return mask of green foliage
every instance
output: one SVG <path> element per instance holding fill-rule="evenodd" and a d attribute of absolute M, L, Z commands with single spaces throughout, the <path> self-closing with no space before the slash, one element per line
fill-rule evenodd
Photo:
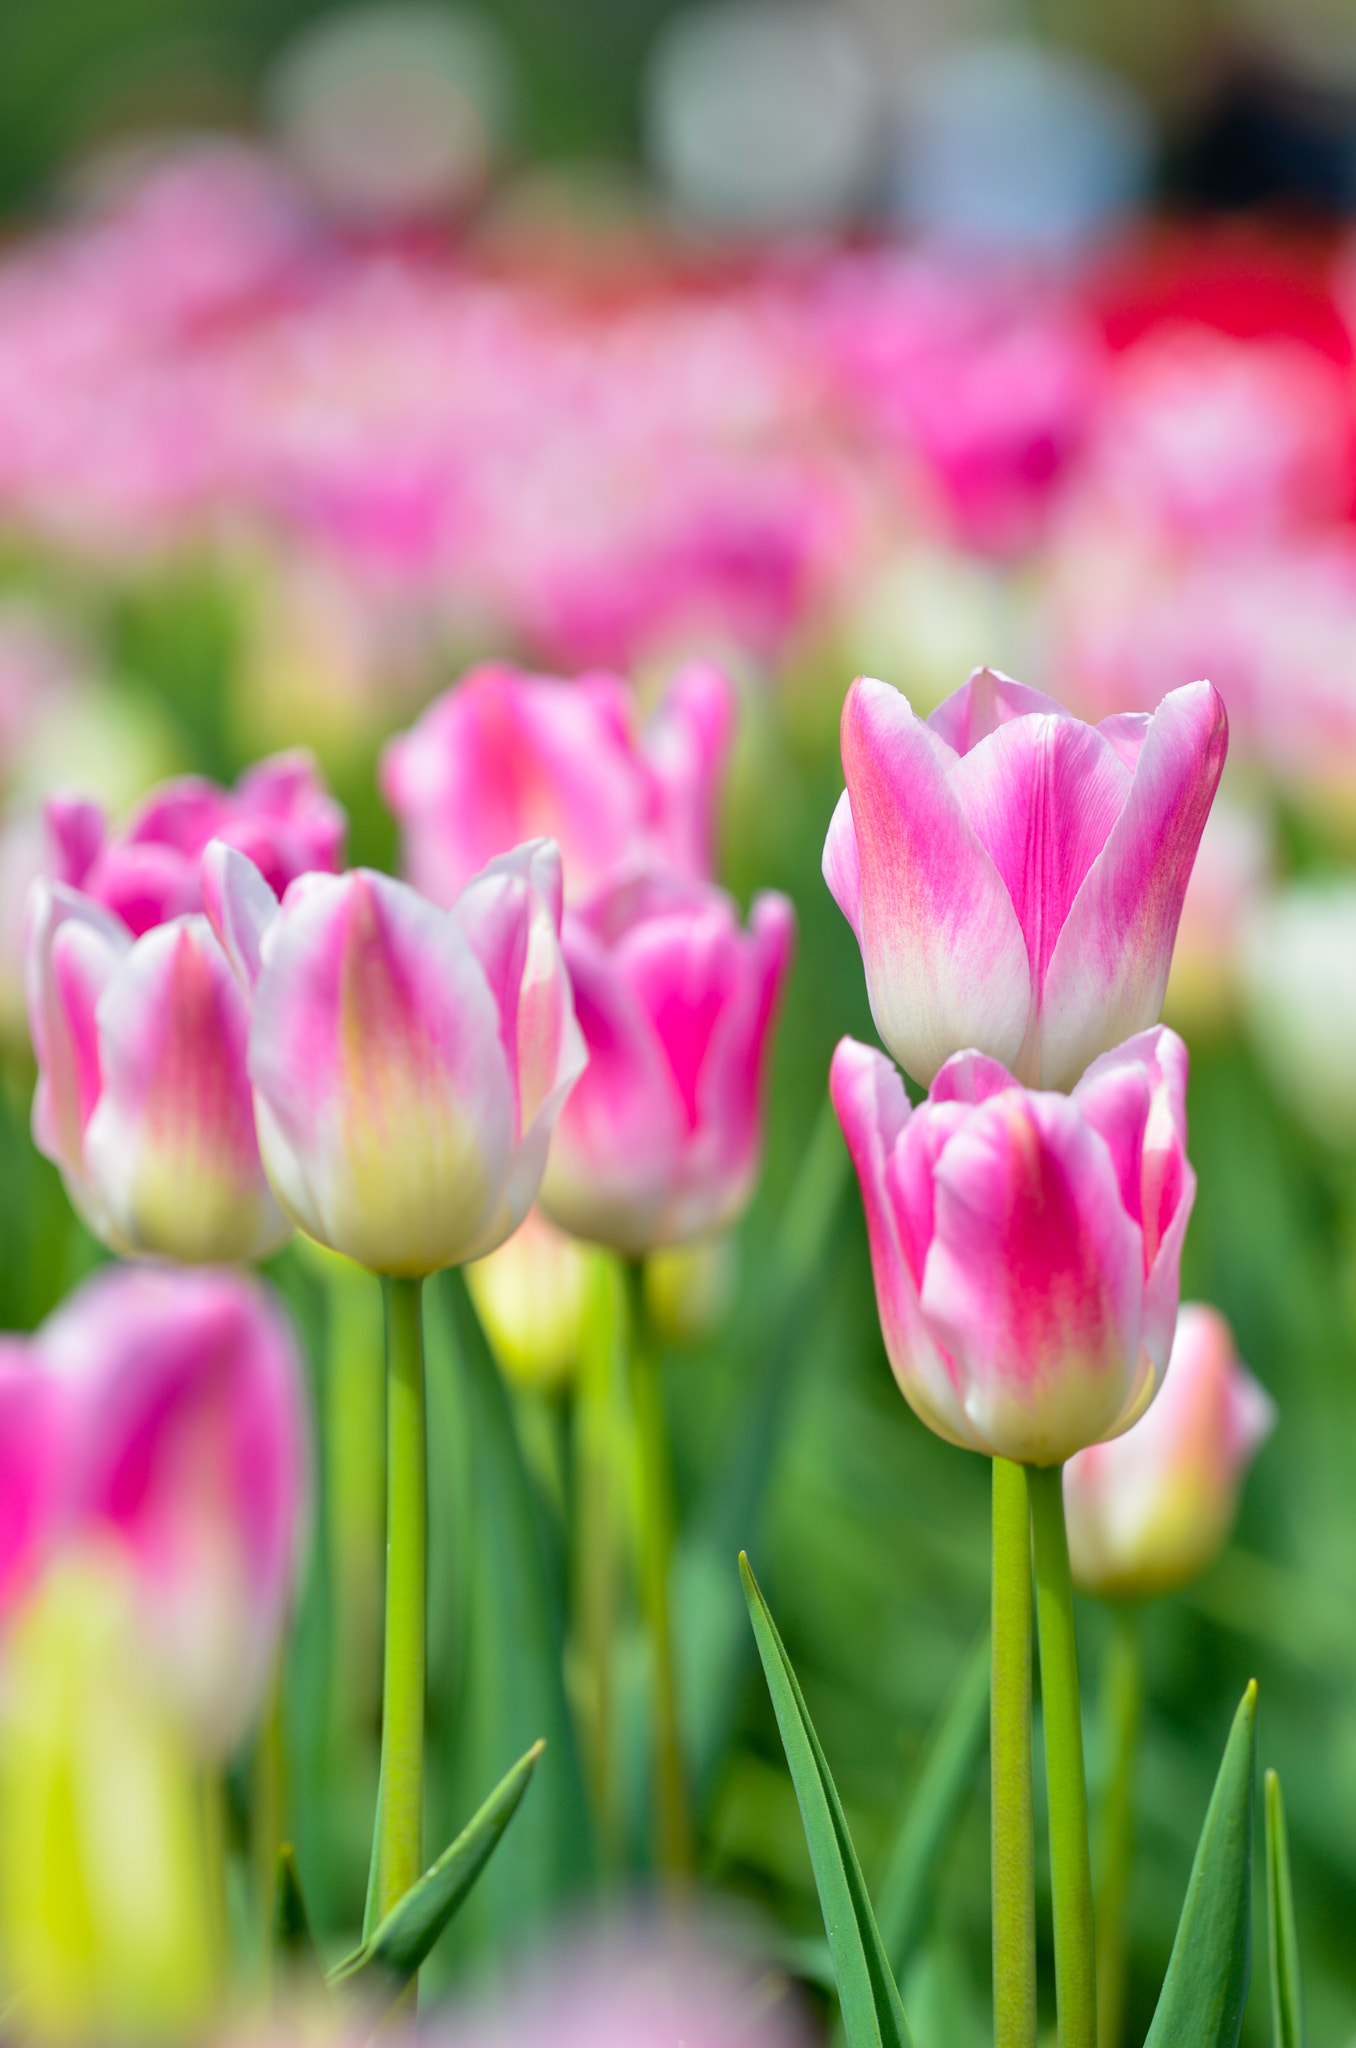
<path fill-rule="evenodd" d="M 1145 2048 L 1235 2048 L 1241 2029 L 1251 1967 L 1251 1899 L 1256 1707 L 1257 1687 L 1251 1682 L 1238 1708 L 1201 1834 L 1167 1974 Z"/>
<path fill-rule="evenodd" d="M 1265 1820 L 1267 1879 L 1268 1933 L 1274 2048 L 1303 2048 L 1304 2034 L 1297 1934 L 1291 1879 L 1289 1847 L 1280 1779 L 1275 1770 L 1268 1770 L 1265 1777 Z"/>
<path fill-rule="evenodd" d="M 740 1553 L 740 1570 L 754 1633 L 777 1718 L 804 1825 L 834 1964 L 843 2026 L 849 2048 L 912 2048 L 910 2035 L 838 1794 L 794 1673 L 745 1555 Z"/>

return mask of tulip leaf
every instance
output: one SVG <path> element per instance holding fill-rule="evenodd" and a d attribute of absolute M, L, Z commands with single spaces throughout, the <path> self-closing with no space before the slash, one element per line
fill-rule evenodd
<path fill-rule="evenodd" d="M 1254 1680 L 1247 1688 L 1233 1724 L 1199 1840 L 1172 1954 L 1145 2048 L 1237 2048 L 1251 1970 L 1251 1900 L 1255 1733 L 1257 1687 Z"/>
<path fill-rule="evenodd" d="M 521 1802 L 545 1743 L 539 1741 L 516 1763 L 453 1842 L 386 1915 L 362 1946 L 330 1972 L 329 1983 L 376 1993 L 379 1999 L 393 1999 L 413 1976 L 475 1884 Z"/>
<path fill-rule="evenodd" d="M 1274 2048 L 1303 2048 L 1302 2001 L 1288 1839 L 1280 1781 L 1274 1769 L 1265 1774 L 1265 1821 L 1269 1949 Z"/>
<path fill-rule="evenodd" d="M 323 1966 L 313 1934 L 301 1886 L 294 1848 L 289 1841 L 278 1848 L 275 1872 L 273 1918 L 273 1941 L 275 1953 L 280 1961 L 301 1973 L 323 1975 Z"/>
<path fill-rule="evenodd" d="M 843 2028 L 849 2048 L 912 2048 L 909 2031 L 838 1795 L 791 1665 L 744 1552 L 738 1559 L 748 1610 L 772 1700 L 804 1826 L 835 1971 Z"/>
<path fill-rule="evenodd" d="M 935 1897 L 939 1868 L 970 1797 L 988 1738 L 990 1687 L 990 1642 L 987 1628 L 971 1650 L 932 1731 L 906 1809 L 884 1861 L 878 1892 L 878 1920 L 885 1949 L 897 1976 L 902 1976 L 924 1938 Z"/>

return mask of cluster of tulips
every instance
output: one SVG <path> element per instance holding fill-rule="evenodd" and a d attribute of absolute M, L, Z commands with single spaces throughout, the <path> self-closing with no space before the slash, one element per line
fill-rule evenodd
<path fill-rule="evenodd" d="M 655 1863 L 679 1891 L 692 1881 L 691 1816 L 670 1610 L 670 1477 L 657 1363 L 655 1260 L 687 1256 L 670 1286 L 689 1299 L 754 1190 L 776 1015 L 790 968 L 796 919 L 785 896 L 760 894 L 746 916 L 712 878 L 716 803 L 735 725 L 735 693 L 714 664 L 680 670 L 642 730 L 626 683 L 598 673 L 567 682 L 494 663 L 472 671 L 386 749 L 379 779 L 402 832 L 405 880 L 342 865 L 346 822 L 306 756 L 268 759 L 227 790 L 196 777 L 161 786 L 119 829 L 75 795 L 48 801 L 44 866 L 27 906 L 27 1003 L 38 1072 L 32 1127 L 89 1230 L 120 1258 L 0 1358 L 0 1597 L 5 1605 L 0 1761 L 0 1941 L 22 2022 L 38 2033 L 202 2025 L 228 1969 L 214 1908 L 221 1852 L 193 1788 L 271 1708 L 306 1531 L 309 1395 L 284 1312 L 240 1264 L 267 1258 L 294 1230 L 382 1279 L 386 1318 L 386 1594 L 380 1777 L 363 1943 L 330 1973 L 340 1999 L 409 1998 L 420 1966 L 526 1794 L 534 1750 L 430 1868 L 422 1844 L 428 1496 L 421 1283 L 460 1266 L 504 1367 L 550 1374 L 581 1297 L 613 1275 L 635 1424 L 639 1585 L 649 1646 Z M 1225 706 L 1204 681 L 1090 726 L 1038 691 L 982 669 L 924 720 L 886 683 L 857 680 L 842 709 L 844 793 L 827 831 L 823 875 L 858 940 L 883 1052 L 844 1038 L 833 1057 L 829 1091 L 862 1190 L 884 1343 L 902 1393 L 930 1430 L 993 1461 L 992 1773 L 994 2006 L 998 2048 L 1035 2048 L 1036 1964 L 1032 1743 L 1033 1555 L 1039 1625 L 1060 2041 L 1081 2048 L 1115 2038 L 1122 1936 L 1113 1900 L 1093 1902 L 1070 1579 L 1127 1602 L 1185 1583 L 1227 1535 L 1243 1472 L 1275 1417 L 1215 1310 L 1178 1303 L 1180 1254 L 1196 1187 L 1185 1144 L 1186 1046 L 1158 1021 L 1185 892 L 1226 755 Z M 749 1567 L 745 1590 L 806 1825 L 850 2048 L 908 2040 L 897 1992 L 824 1755 Z M 1235 2044 L 1247 1985 L 1254 1693 L 1248 1693 L 1207 1822 L 1154 2037 Z M 256 1813 L 256 1851 L 289 1956 L 304 1948 L 306 1912 L 275 1799 Z M 606 1641 L 592 1683 L 575 1687 L 604 1832 L 608 1768 Z M 97 1803 L 119 1781 L 139 1850 L 133 1874 L 95 1853 Z M 194 1872 L 192 1896 L 163 1881 L 168 1868 Z"/>

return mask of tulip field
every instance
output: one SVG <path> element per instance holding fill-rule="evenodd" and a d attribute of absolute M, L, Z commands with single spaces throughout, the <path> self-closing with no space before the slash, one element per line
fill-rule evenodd
<path fill-rule="evenodd" d="M 405 232 L 340 224 L 262 145 L 206 140 L 132 164 L 0 247 L 0 2038 L 41 2043 L 429 2040 L 487 2048 L 1238 2048 L 1356 2043 L 1356 243 L 1339 230 L 1175 221 L 1129 227 L 1075 260 L 985 259 L 902 236 L 704 243 L 653 220 Z"/>

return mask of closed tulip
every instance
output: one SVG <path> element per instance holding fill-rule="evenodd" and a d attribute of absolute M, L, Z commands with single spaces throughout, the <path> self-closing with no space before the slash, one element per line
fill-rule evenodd
<path fill-rule="evenodd" d="M 53 873 L 110 909 L 136 937 L 175 916 L 203 910 L 199 869 L 208 842 L 220 838 L 247 854 L 279 895 L 296 876 L 309 871 L 333 871 L 342 859 L 346 827 L 345 813 L 324 788 L 307 751 L 297 750 L 273 756 L 249 769 L 231 791 L 197 775 L 164 782 L 150 793 L 124 829 L 110 836 L 97 806 L 59 795 L 48 802 L 46 823 L 57 854 Z"/>
<path fill-rule="evenodd" d="M 487 1254 L 520 1224 L 537 1193 L 552 1129 L 585 1060 L 560 947 L 560 864 L 554 846 L 539 840 L 492 862 L 445 912 L 390 877 L 366 870 L 302 878 L 280 903 L 258 870 L 235 849 L 216 843 L 204 858 L 204 887 L 211 916 L 250 999 L 248 1063 L 263 1163 L 283 1209 L 309 1236 L 379 1273 L 411 1278 Z"/>
<path fill-rule="evenodd" d="M 1207 682 L 1168 693 L 1152 716 L 1125 715 L 1089 727 L 1040 693 L 983 668 L 924 721 L 888 685 L 862 677 L 848 692 L 841 721 L 845 788 L 823 850 L 825 878 L 861 944 L 873 1014 L 884 1043 L 915 1080 L 927 1085 L 954 1051 L 976 1046 L 1032 1086 L 1070 1088 L 1092 1058 L 1155 1021 L 1162 1003 L 1183 896 L 1226 753 L 1227 725 L 1222 700 Z"/>
<path fill-rule="evenodd" d="M 739 1215 L 751 1192 L 760 1159 L 763 1098 L 774 1024 L 792 953 L 795 916 L 788 899 L 770 892 L 754 899 L 748 930 L 742 932 L 733 900 L 713 886 L 653 870 L 619 877 L 565 921 L 564 945 L 590 1065 L 562 1115 L 542 1185 L 546 1213 L 569 1231 L 632 1255 L 707 1235 Z"/>
<path fill-rule="evenodd" d="M 91 898 L 60 883 L 40 880 L 30 895 L 27 980 L 30 1029 L 39 1069 L 32 1128 L 37 1147 L 58 1165 L 72 1202 L 89 1227 L 117 1252 L 199 1263 L 263 1257 L 286 1238 L 290 1227 L 273 1198 L 261 1165 L 246 1063 L 247 1005 L 218 941 L 202 914 L 179 916 L 134 939 L 120 919 Z"/>
<path fill-rule="evenodd" d="M 1076 1583 L 1091 1592 L 1118 1599 L 1138 1599 L 1172 1591 L 1194 1580 L 1212 1562 L 1231 1532 L 1244 1473 L 1276 1422 L 1274 1403 L 1237 1357 L 1230 1326 L 1215 1308 L 1193 1303 L 1181 1306 L 1165 1384 L 1150 1410 L 1122 1437 L 1081 1450 L 1065 1467 L 1063 1482 L 1071 1567 Z"/>
<path fill-rule="evenodd" d="M 415 726 L 388 746 L 381 768 L 382 792 L 401 824 L 406 872 L 416 889 L 446 907 L 490 859 L 524 840 L 548 835 L 560 845 L 566 900 L 579 903 L 624 858 L 644 855 L 702 879 L 711 874 L 715 797 L 733 725 L 733 692 L 721 670 L 699 661 L 678 673 L 645 733 L 636 733 L 632 691 L 620 677 L 594 672 L 568 682 L 493 663 L 477 668 L 430 706 Z"/>
<path fill-rule="evenodd" d="M 831 1094 L 862 1187 L 885 1348 L 902 1391 L 922 1421 L 951 1443 L 1044 1467 L 1130 1427 L 1151 1400 L 1167 1366 L 1176 1314 L 1180 1252 L 1196 1186 L 1185 1152 L 1186 1049 L 1173 1032 L 1158 1026 L 1096 1060 L 1070 1096 L 1025 1090 L 998 1063 L 975 1051 L 953 1055 L 935 1077 L 927 1100 L 913 1110 L 896 1069 L 882 1053 L 844 1038 L 831 1063 Z"/>

